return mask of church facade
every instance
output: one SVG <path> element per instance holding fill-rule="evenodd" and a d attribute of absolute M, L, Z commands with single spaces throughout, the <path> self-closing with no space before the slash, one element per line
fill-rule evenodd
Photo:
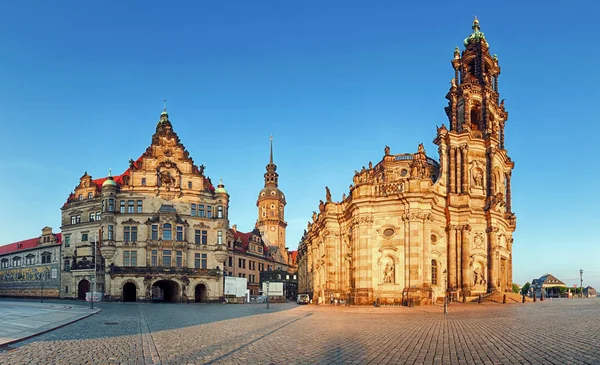
<path fill-rule="evenodd" d="M 341 201 L 334 202 L 327 187 L 325 202 L 321 201 L 318 212 L 314 213 L 299 246 L 298 259 L 299 293 L 308 293 L 318 302 L 336 298 L 348 300 L 353 304 L 402 303 L 430 304 L 448 294 L 454 298 L 498 291 L 510 291 L 512 282 L 512 235 L 516 228 L 516 217 L 511 208 L 511 175 L 514 165 L 505 148 L 504 128 L 508 115 L 500 98 L 498 82 L 500 71 L 497 56 L 489 54 L 489 46 L 476 18 L 472 26 L 473 32 L 464 42 L 465 50 L 455 49 L 452 61 L 454 75 L 448 94 L 447 123 L 438 128 L 433 142 L 438 146 L 439 161 L 429 158 L 421 144 L 416 153 L 394 154 L 386 147 L 381 161 L 355 172 L 348 196 L 344 195 Z"/>

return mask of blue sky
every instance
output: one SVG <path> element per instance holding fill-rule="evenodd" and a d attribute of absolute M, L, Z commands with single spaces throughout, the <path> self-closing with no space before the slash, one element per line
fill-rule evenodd
<path fill-rule="evenodd" d="M 512 175 L 513 208 L 518 218 L 514 246 L 514 281 L 521 284 L 549 271 L 569 285 L 579 281 L 579 269 L 584 269 L 584 284 L 600 288 L 599 220 L 594 210 L 600 202 L 592 186 L 599 176 L 593 139 L 599 133 L 597 107 L 599 97 L 597 3 L 576 1 L 559 7 L 546 2 L 483 2 L 457 6 L 447 2 L 261 1 L 195 2 L 12 2 L 2 3 L 0 78 L 2 142 L 0 146 L 0 244 L 37 236 L 46 224 L 59 231 L 60 208 L 85 170 L 96 178 L 126 170 L 129 158 L 138 158 L 147 147 L 166 98 L 171 122 L 197 164 L 205 163 L 206 173 L 216 183 L 221 176 L 231 196 L 230 221 L 242 230 L 252 230 L 257 214 L 255 203 L 268 159 L 269 135 L 274 134 L 274 157 L 280 176 L 280 187 L 287 197 L 288 245 L 295 249 L 308 220 L 328 186 L 337 201 L 352 182 L 353 171 L 380 160 L 387 144 L 393 153 L 414 152 L 422 141 L 429 156 L 438 157 L 433 141 L 436 126 L 447 122 L 443 108 L 453 70 L 450 63 L 454 49 L 468 34 L 475 14 L 503 70 L 498 85 L 510 116 L 506 128 L 506 146 L 516 165 Z"/>

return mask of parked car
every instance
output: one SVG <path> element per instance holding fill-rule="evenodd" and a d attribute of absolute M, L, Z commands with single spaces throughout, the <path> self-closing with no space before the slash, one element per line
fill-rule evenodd
<path fill-rule="evenodd" d="M 308 294 L 299 294 L 297 298 L 297 304 L 309 304 L 310 302 L 310 298 Z"/>

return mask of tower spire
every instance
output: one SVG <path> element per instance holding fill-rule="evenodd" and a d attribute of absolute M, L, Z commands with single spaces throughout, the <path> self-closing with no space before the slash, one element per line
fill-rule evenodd
<path fill-rule="evenodd" d="M 271 134 L 270 139 L 270 154 L 269 163 L 266 167 L 266 173 L 264 174 L 265 180 L 265 187 L 270 186 L 277 187 L 278 185 L 278 175 L 276 171 L 277 167 L 274 163 L 273 160 L 273 137 Z"/>
<path fill-rule="evenodd" d="M 273 164 L 273 136 L 271 133 L 270 140 L 270 162 L 268 163 Z"/>

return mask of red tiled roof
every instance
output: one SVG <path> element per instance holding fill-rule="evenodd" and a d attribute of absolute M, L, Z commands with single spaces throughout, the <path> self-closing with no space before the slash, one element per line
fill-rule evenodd
<path fill-rule="evenodd" d="M 296 250 L 292 251 L 290 251 L 289 254 L 290 254 L 292 263 L 295 265 L 297 262 L 298 251 Z"/>
<path fill-rule="evenodd" d="M 35 248 L 40 238 L 41 237 L 36 237 L 25 240 L 12 243 L 2 246 L 0 246 L 0 254 L 3 254 Z M 62 237 L 61 233 L 57 233 L 56 236 L 59 244 L 62 243 Z"/>
<path fill-rule="evenodd" d="M 242 245 L 241 249 L 245 251 L 248 249 L 248 246 L 250 238 L 252 233 L 251 232 L 245 233 L 238 231 L 233 231 L 234 239 L 234 241 L 238 241 L 238 239 L 242 241 Z M 234 244 L 234 248 L 235 250 L 235 246 Z"/>

